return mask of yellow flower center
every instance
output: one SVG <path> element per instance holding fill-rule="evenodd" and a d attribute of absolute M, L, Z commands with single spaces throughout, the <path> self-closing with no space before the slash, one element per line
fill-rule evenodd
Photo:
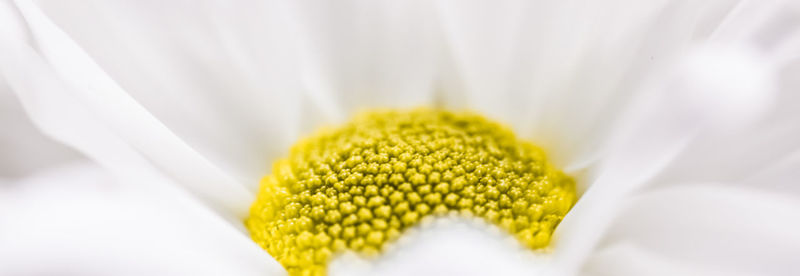
<path fill-rule="evenodd" d="M 378 111 L 361 114 L 342 127 L 322 131 L 301 141 L 292 148 L 288 158 L 276 162 L 271 174 L 262 179 L 257 198 L 245 223 L 253 239 L 281 263 L 291 275 L 324 275 L 326 265 L 335 253 L 348 249 L 368 256 L 377 254 L 390 242 L 426 217 L 456 213 L 466 216 L 477 216 L 506 230 L 531 249 L 543 248 L 548 245 L 555 228 L 576 201 L 574 180 L 548 164 L 542 150 L 530 143 L 518 140 L 509 129 L 475 114 L 426 109 L 407 111 Z"/>

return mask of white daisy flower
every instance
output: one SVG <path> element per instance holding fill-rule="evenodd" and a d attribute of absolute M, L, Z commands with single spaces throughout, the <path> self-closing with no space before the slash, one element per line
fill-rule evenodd
<path fill-rule="evenodd" d="M 484 274 L 521 275 L 794 275 L 800 273 L 800 188 L 795 181 L 800 164 L 800 98 L 800 5 L 791 1 L 580 1 L 347 1 L 334 4 L 309 1 L 89 1 L 75 2 L 13 0 L 0 2 L 0 88 L 13 91 L 29 116 L 42 132 L 90 158 L 4 183 L 0 201 L 0 275 L 76 274 L 81 275 L 272 275 L 326 271 L 332 275 Z M 498 157 L 515 152 L 535 162 L 512 170 L 519 175 L 537 172 L 547 187 L 530 207 L 543 208 L 554 220 L 494 222 L 479 200 L 453 203 L 474 211 L 473 221 L 460 214 L 406 230 L 378 255 L 367 259 L 348 250 L 322 262 L 303 262 L 299 246 L 311 239 L 300 232 L 258 223 L 273 223 L 269 201 L 289 202 L 303 191 L 264 192 L 298 179 L 282 179 L 281 161 L 303 166 L 306 159 L 323 158 L 303 149 L 306 144 L 320 152 L 361 145 L 354 142 L 323 144 L 313 138 L 289 151 L 297 141 L 326 125 L 344 126 L 357 111 L 384 108 L 404 110 L 415 107 L 473 111 L 491 119 L 464 119 L 464 124 L 489 130 L 478 149 L 466 147 L 480 165 L 502 166 L 502 157 L 480 158 L 480 154 L 494 154 L 491 143 L 503 141 Z M 331 136 L 340 140 L 370 138 L 369 131 L 392 132 L 357 120 Z M 471 133 L 456 123 L 425 117 L 410 123 Z M 344 240 L 344 248 L 364 248 L 363 242 L 384 241 L 389 230 L 370 236 Z M 551 244 L 549 231 L 540 239 L 519 229 L 535 224 L 548 231 L 557 224 Z M 408 161 L 406 165 L 425 175 L 418 184 L 435 190 L 432 173 Z M 431 210 L 415 205 L 417 215 L 432 212 L 447 199 L 424 198 Z M 335 248 L 336 241 L 314 247 L 314 253 Z M 326 185 L 346 184 L 349 179 L 324 179 Z M 321 265 L 324 270 L 306 270 L 297 263 Z M 546 160 L 526 142 L 533 143 L 548 154 Z M 565 204 L 547 201 L 551 195 L 563 196 Z M 363 164 L 359 161 L 334 160 L 343 166 Z M 505 207 L 507 217 L 518 218 L 515 208 Z M 501 168 L 496 179 L 515 174 Z M 331 226 L 349 219 L 333 216 Z M 494 124 L 508 125 L 514 134 Z"/>

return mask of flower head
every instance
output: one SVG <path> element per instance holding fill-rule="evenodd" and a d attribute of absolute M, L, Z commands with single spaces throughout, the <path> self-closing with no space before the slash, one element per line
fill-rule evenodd
<path fill-rule="evenodd" d="M 337 222 L 355 234 L 344 242 L 348 248 L 364 249 L 369 242 L 389 239 L 390 228 L 408 232 L 409 238 L 368 261 L 341 256 L 331 257 L 328 271 L 366 274 L 479 273 L 529 274 L 533 270 L 562 275 L 589 274 L 797 274 L 798 229 L 797 171 L 800 130 L 797 111 L 799 7 L 792 1 L 560 1 L 349 1 L 333 3 L 302 1 L 88 1 L 80 5 L 58 1 L 0 1 L 0 88 L 13 91 L 31 119 L 44 134 L 83 154 L 96 165 L 78 166 L 30 182 L 66 183 L 63 189 L 29 183 L 1 194 L 0 229 L 0 261 L 0 274 L 25 274 L 73 269 L 80 274 L 236 274 L 284 273 L 285 257 L 274 237 L 292 237 L 288 251 L 303 244 L 327 241 L 320 231 L 302 231 L 305 217 L 329 233 Z M 448 169 L 475 161 L 447 164 L 436 172 L 436 153 L 399 146 L 396 159 L 380 162 L 374 183 L 386 163 L 392 171 L 404 152 L 413 158 L 397 168 L 407 172 L 367 191 L 343 185 L 363 182 L 369 173 L 333 173 L 337 166 L 367 166 L 368 151 L 355 139 L 395 133 L 368 121 L 344 124 L 355 111 L 382 108 L 401 110 L 420 106 L 436 110 L 470 110 L 488 120 L 468 115 L 470 127 L 509 126 L 464 140 L 483 138 L 481 143 L 464 143 L 465 155 L 471 149 L 485 175 L 501 169 L 492 179 L 513 181 L 504 193 L 496 182 L 499 213 L 499 226 L 447 223 L 418 230 L 402 221 L 405 214 L 463 209 L 490 220 L 490 180 L 464 178 L 464 188 L 485 189 L 486 203 L 453 191 L 456 179 L 436 190 Z M 530 191 L 517 184 L 496 153 L 532 160 L 516 176 L 552 186 L 541 198 L 523 202 L 512 197 Z M 520 217 L 538 203 L 544 215 L 535 221 L 554 238 L 547 253 L 516 248 L 528 240 L 536 247 L 545 242 L 529 236 Z M 314 196 L 302 188 L 326 186 L 335 189 L 340 217 L 329 211 L 331 225 L 315 223 Z M 452 137 L 465 130 L 426 111 L 391 115 L 443 130 Z M 330 175 L 317 159 L 361 149 L 361 164 L 346 154 L 327 163 Z M 291 146 L 324 125 L 345 126 L 311 138 L 292 151 Z M 395 190 L 403 194 L 389 212 L 385 232 L 377 229 Z M 297 222 L 292 231 L 265 234 L 287 221 Z M 574 178 L 575 206 L 569 182 L 559 171 Z M 459 196 L 453 208 L 446 203 L 449 195 Z M 368 262 L 366 271 L 347 265 Z M 355 214 L 354 231 L 344 222 Z M 543 220 L 550 211 L 561 222 Z M 510 245 L 500 241 L 510 236 L 517 242 Z M 555 204 L 545 203 L 555 189 Z M 325 139 L 342 140 L 323 147 Z M 423 163 L 412 165 L 416 153 Z"/>

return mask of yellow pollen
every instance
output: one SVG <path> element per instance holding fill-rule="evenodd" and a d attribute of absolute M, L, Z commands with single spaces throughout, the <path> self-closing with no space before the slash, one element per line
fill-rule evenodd
<path fill-rule="evenodd" d="M 288 158 L 275 162 L 271 174 L 262 179 L 258 195 L 245 222 L 253 240 L 280 262 L 291 275 L 325 275 L 327 264 L 335 254 L 350 250 L 368 256 L 376 255 L 390 242 L 426 217 L 456 213 L 465 216 L 476 216 L 507 231 L 532 250 L 547 247 L 555 228 L 576 201 L 575 182 L 548 163 L 542 150 L 530 143 L 518 140 L 508 128 L 475 114 L 450 112 L 431 109 L 417 109 L 408 111 L 374 111 L 361 114 L 339 128 L 323 130 L 299 142 L 292 148 Z"/>

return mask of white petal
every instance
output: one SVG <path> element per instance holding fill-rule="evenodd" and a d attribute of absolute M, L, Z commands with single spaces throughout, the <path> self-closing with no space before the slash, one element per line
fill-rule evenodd
<path fill-rule="evenodd" d="M 111 79 L 68 37 L 55 26 L 30 2 L 22 0 L 16 2 L 16 7 L 5 4 L 0 7 L 4 27 L 0 42 L 0 71 L 16 93 L 34 121 L 44 132 L 56 139 L 79 150 L 110 169 L 122 179 L 134 181 L 152 179 L 157 177 L 152 170 L 151 163 L 199 196 L 214 204 L 227 216 L 243 214 L 252 196 L 246 189 L 210 163 L 182 141 L 130 97 Z M 30 29 L 30 37 L 18 31 Z"/>
<path fill-rule="evenodd" d="M 651 251 L 645 250 L 631 243 L 621 242 L 614 245 L 595 252 L 585 266 L 582 275 L 650 275 L 654 276 L 683 275 L 702 275 L 711 276 L 734 275 L 753 275 L 748 273 L 737 271 L 736 268 L 728 266 L 724 267 L 712 266 L 708 266 L 703 264 L 687 263 L 678 260 L 667 258 Z"/>
<path fill-rule="evenodd" d="M 325 96 L 319 100 L 332 102 L 340 107 L 339 112 L 345 114 L 361 109 L 380 107 L 405 107 L 432 104 L 435 85 L 442 48 L 439 24 L 435 11 L 429 1 L 375 1 L 352 0 L 333 3 L 321 3 L 317 1 L 295 1 L 294 12 L 302 45 L 303 81 L 312 94 Z"/>
<path fill-rule="evenodd" d="M 704 38 L 722 19 L 720 15 L 733 8 L 734 1 L 707 1 L 703 3 L 666 1 L 633 1 L 627 0 L 598 2 L 594 1 L 522 1 L 509 0 L 489 3 L 478 1 L 440 1 L 448 42 L 453 50 L 455 66 L 470 101 L 470 106 L 512 124 L 522 136 L 528 137 L 547 148 L 555 162 L 572 170 L 578 170 L 595 161 L 596 151 L 611 132 L 611 127 L 643 80 L 643 76 L 668 63 L 691 43 Z"/>
<path fill-rule="evenodd" d="M 614 224 L 601 244 L 600 251 L 626 243 L 633 244 L 673 262 L 688 265 L 704 266 L 708 269 L 754 275 L 795 275 L 800 272 L 800 265 L 795 261 L 800 251 L 800 238 L 797 234 L 800 229 L 800 201 L 795 197 L 760 192 L 753 189 L 731 188 L 715 184 L 653 190 L 640 194 L 626 202 L 625 210 L 617 215 Z M 612 264 L 620 266 L 592 266 L 601 274 L 605 268 L 616 270 L 638 266 L 636 258 Z M 610 258 L 624 258 L 629 255 L 624 253 L 611 257 L 606 256 L 600 257 L 606 260 Z M 668 264 L 648 268 L 657 272 Z"/>
<path fill-rule="evenodd" d="M 559 228 L 564 238 L 559 253 L 559 261 L 572 260 L 558 266 L 562 268 L 576 267 L 574 261 L 591 254 L 592 249 L 605 233 L 604 227 L 616 216 L 621 201 L 627 196 L 634 195 L 646 187 L 669 187 L 693 184 L 704 181 L 715 181 L 740 185 L 739 181 L 758 174 L 789 153 L 798 151 L 800 132 L 796 126 L 797 116 L 778 118 L 773 112 L 787 110 L 789 106 L 797 106 L 796 102 L 779 102 L 795 91 L 780 86 L 782 73 L 787 63 L 770 60 L 770 53 L 754 46 L 753 40 L 719 42 L 693 47 L 669 69 L 662 70 L 661 74 L 650 78 L 635 99 L 634 104 L 612 136 L 612 146 L 606 147 L 604 161 L 587 184 L 591 186 Z M 750 187 L 757 191 L 764 182 L 752 181 Z"/>
<path fill-rule="evenodd" d="M 694 164 L 687 172 L 695 174 L 714 169 L 717 164 L 728 163 L 739 165 L 749 165 L 747 161 L 735 160 L 731 162 L 719 161 L 698 164 L 685 156 L 688 148 L 699 137 L 719 137 L 719 134 L 741 129 L 752 130 L 744 121 L 752 121 L 768 109 L 771 97 L 777 93 L 774 88 L 774 74 L 769 66 L 755 66 L 749 58 L 748 52 L 733 51 L 723 59 L 697 64 L 696 59 L 707 60 L 703 57 L 686 56 L 687 61 L 678 65 L 641 91 L 634 101 L 635 105 L 625 113 L 626 117 L 616 129 L 595 177 L 586 179 L 588 189 L 559 228 L 565 237 L 560 252 L 564 257 L 559 261 L 575 262 L 590 253 L 592 247 L 603 235 L 605 226 L 616 213 L 620 199 L 633 195 L 644 186 L 657 184 L 674 185 L 675 182 L 662 177 L 667 168 L 685 163 Z M 718 156 L 732 150 L 718 143 L 699 150 L 702 155 Z M 738 136 L 735 140 L 753 139 L 755 132 Z M 746 152 L 760 153 L 757 148 L 746 147 Z M 727 66 L 732 70 L 720 70 L 719 64 Z M 741 173 L 731 169 L 727 175 Z M 719 53 L 727 48 L 714 48 Z M 564 267 L 574 267 L 574 264 L 563 264 Z M 743 68 L 754 70 L 737 70 Z"/>
<path fill-rule="evenodd" d="M 0 274 L 5 275 L 266 275 L 282 275 L 286 273 L 279 264 L 244 235 L 197 202 L 184 192 L 165 185 L 155 187 L 146 185 L 135 186 L 121 185 L 98 167 L 87 163 L 78 163 L 38 174 L 21 181 L 0 186 L 0 260 Z"/>
<path fill-rule="evenodd" d="M 186 2 L 138 1 L 82 1 L 78 3 L 65 3 L 61 1 L 39 1 L 43 11 L 79 45 L 128 93 L 179 137 L 210 161 L 235 177 L 254 191 L 259 180 L 269 169 L 271 160 L 282 153 L 298 136 L 306 116 L 316 114 L 315 108 L 305 101 L 299 79 L 294 29 L 285 21 L 288 13 L 281 1 L 247 2 L 198 1 Z"/>
<path fill-rule="evenodd" d="M 272 161 L 283 154 L 297 138 L 323 124 L 341 121 L 355 110 L 371 107 L 428 105 L 432 103 L 433 80 L 441 46 L 432 9 L 423 1 L 398 3 L 367 1 L 352 1 L 328 7 L 322 3 L 278 1 L 248 2 L 188 2 L 132 1 L 89 1 L 84 5 L 66 4 L 61 1 L 42 1 L 42 8 L 69 34 L 128 92 L 181 138 L 218 166 L 231 173 L 254 190 L 260 177 L 268 172 Z"/>
<path fill-rule="evenodd" d="M 0 136 L 0 158 L 0 178 L 18 178 L 43 168 L 81 158 L 79 154 L 72 149 L 56 142 L 45 136 L 37 129 L 26 115 L 15 96 L 1 78 L 0 81 L 0 124 L 3 128 L 3 132 Z"/>
<path fill-rule="evenodd" d="M 497 227 L 487 225 L 478 219 L 472 221 L 461 218 L 448 217 L 440 218 L 408 230 L 400 239 L 375 260 L 365 259 L 353 254 L 346 254 L 335 259 L 329 266 L 329 274 L 334 275 L 537 275 L 546 269 L 550 255 L 543 253 L 534 253 L 520 245 L 518 241 Z"/>
<path fill-rule="evenodd" d="M 743 179 L 740 185 L 745 185 L 765 191 L 769 191 L 791 195 L 800 196 L 800 185 L 797 185 L 798 175 L 798 169 L 800 169 L 800 150 L 796 150 L 791 154 L 785 158 L 771 162 L 766 168 L 758 171 Z"/>
<path fill-rule="evenodd" d="M 800 87 L 800 59 L 775 59 L 781 56 L 780 51 L 800 52 L 800 31 L 800 5 L 788 6 L 765 5 L 771 13 L 763 11 L 764 7 L 748 9 L 749 5 L 743 5 L 746 9 L 738 9 L 737 15 L 756 22 L 745 28 L 742 23 L 743 19 L 731 20 L 724 26 L 737 25 L 737 32 L 728 27 L 721 29 L 715 40 L 720 46 L 723 41 L 727 45 L 748 45 L 751 50 L 750 61 L 727 54 L 724 48 L 716 47 L 716 73 L 719 91 L 729 95 L 747 90 L 762 96 L 772 95 L 772 101 L 762 107 L 763 116 L 746 118 L 739 117 L 753 111 L 747 107 L 763 99 L 751 98 L 729 106 L 723 111 L 719 101 L 711 99 L 702 101 L 707 103 L 703 108 L 710 110 L 717 109 L 729 122 L 738 127 L 724 131 L 706 131 L 696 137 L 676 159 L 681 162 L 674 162 L 660 173 L 658 181 L 664 183 L 683 183 L 701 181 L 738 181 L 768 169 L 780 160 L 788 158 L 800 148 L 800 126 L 796 123 L 799 117 L 800 103 L 797 91 Z M 737 71 L 741 73 L 723 76 Z"/>

